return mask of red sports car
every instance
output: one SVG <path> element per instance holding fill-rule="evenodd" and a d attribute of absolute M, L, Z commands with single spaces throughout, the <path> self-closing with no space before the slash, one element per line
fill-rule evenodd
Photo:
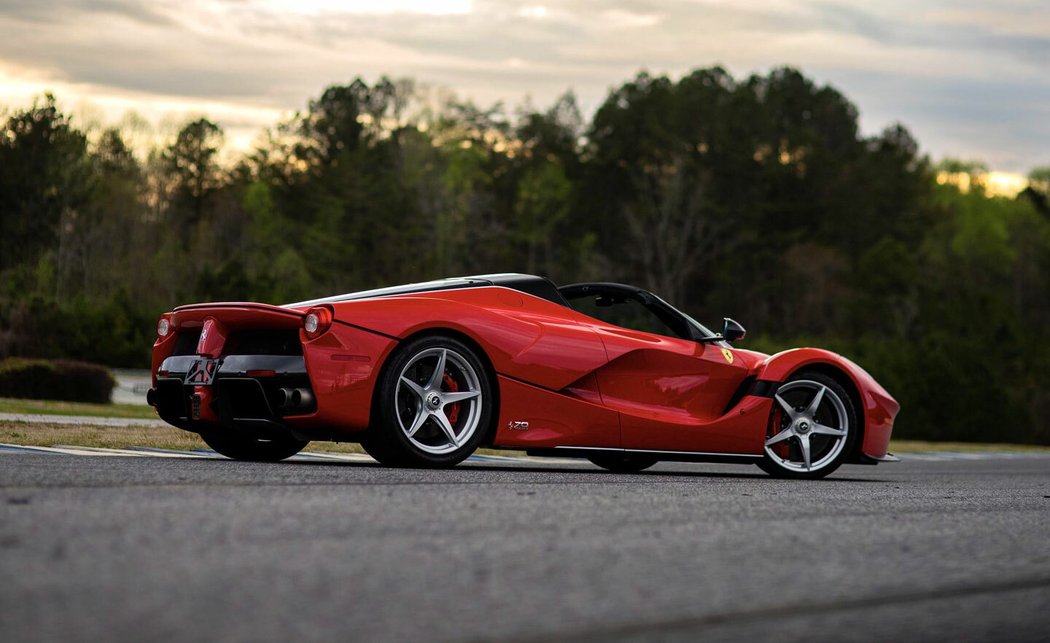
<path fill-rule="evenodd" d="M 640 471 L 661 460 L 753 463 L 775 476 L 805 478 L 824 477 L 844 463 L 871 464 L 896 459 L 886 452 L 898 404 L 869 374 L 848 359 L 825 350 L 804 347 L 769 356 L 730 345 L 745 336 L 743 327 L 728 318 L 718 335 L 645 289 L 614 283 L 581 283 L 558 287 L 545 278 L 517 273 L 457 278 L 354 293 L 281 306 L 252 303 L 209 303 L 181 306 L 160 317 L 152 362 L 153 385 L 148 399 L 167 423 L 199 434 L 216 451 L 234 459 L 276 461 L 295 455 L 311 440 L 357 442 L 380 463 L 396 466 L 450 467 L 481 447 L 523 450 L 532 455 L 586 458 L 597 465 L 618 472 Z"/>

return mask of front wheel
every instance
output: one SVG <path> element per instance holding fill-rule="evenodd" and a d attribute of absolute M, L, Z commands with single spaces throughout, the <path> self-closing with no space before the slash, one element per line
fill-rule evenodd
<path fill-rule="evenodd" d="M 207 445 L 220 454 L 235 460 L 265 462 L 278 462 L 299 453 L 309 442 L 298 440 L 289 436 L 275 439 L 262 439 L 227 433 L 202 433 L 201 437 Z"/>
<path fill-rule="evenodd" d="M 366 451 L 384 465 L 434 468 L 454 466 L 473 453 L 489 431 L 496 413 L 493 386 L 484 363 L 471 347 L 452 337 L 433 335 L 409 341 L 391 357 L 380 378 L 375 399 L 376 411 L 375 421 L 362 442 Z"/>
<path fill-rule="evenodd" d="M 775 396 L 764 447 L 764 457 L 759 466 L 774 477 L 809 479 L 824 478 L 841 465 L 849 452 L 859 429 L 856 412 L 846 390 L 834 379 L 819 373 L 800 373 L 780 386 Z"/>

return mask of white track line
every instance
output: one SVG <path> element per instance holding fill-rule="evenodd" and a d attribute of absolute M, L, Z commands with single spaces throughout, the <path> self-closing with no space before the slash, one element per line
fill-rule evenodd
<path fill-rule="evenodd" d="M 224 457 L 208 449 L 188 451 L 143 447 L 132 447 L 124 449 L 58 445 L 52 447 L 19 445 L 0 443 L 0 452 L 34 452 L 81 456 L 124 457 L 147 457 L 213 459 Z M 902 459 L 910 461 L 945 461 L 1011 459 L 1035 457 L 1047 457 L 1048 453 L 1018 451 L 1014 452 L 928 452 L 902 455 Z M 518 457 L 477 454 L 469 457 L 468 462 L 493 464 L 505 462 L 534 463 L 539 465 L 562 464 L 581 464 L 585 460 L 565 458 L 546 458 L 523 456 Z M 374 459 L 366 454 L 305 451 L 287 459 L 290 461 L 336 461 L 366 463 L 375 463 Z"/>
<path fill-rule="evenodd" d="M 55 453 L 67 455 L 90 456 L 125 456 L 142 457 L 148 454 L 141 453 L 137 453 L 120 449 L 108 449 L 89 447 L 82 447 L 58 445 L 53 447 L 33 446 L 28 446 L 5 444 L 0 444 L 0 449 L 7 451 L 25 451 L 34 452 Z"/>
<path fill-rule="evenodd" d="M 970 460 L 1006 459 L 1014 459 L 1032 457 L 1044 457 L 1049 455 L 1045 452 L 1031 451 L 994 451 L 990 452 L 930 452 L 897 454 L 902 458 L 911 461 L 947 461 Z"/>
<path fill-rule="evenodd" d="M 17 452 L 35 452 L 82 456 L 156 457 L 173 458 L 212 459 L 223 457 L 213 451 L 204 449 L 197 451 L 184 451 L 136 447 L 125 449 L 57 445 L 52 447 L 36 446 L 28 446 L 0 443 L 0 451 Z M 365 462 L 375 462 L 369 456 L 362 454 L 335 454 L 311 452 L 303 452 L 288 459 L 294 461 L 338 460 L 342 461 Z"/>
<path fill-rule="evenodd" d="M 159 419 L 123 418 L 38 414 L 0 413 L 0 421 L 73 425 L 83 425 L 113 427 L 143 426 L 152 427 L 166 427 L 171 426 Z"/>
<path fill-rule="evenodd" d="M 190 451 L 140 447 L 133 447 L 125 449 L 57 445 L 52 447 L 19 445 L 0 443 L 0 452 L 34 452 L 81 456 L 106 456 L 214 459 L 223 457 L 213 451 L 206 449 Z M 296 462 L 337 461 L 363 463 L 376 463 L 368 454 L 304 451 L 286 460 Z M 554 463 L 571 464 L 580 464 L 582 460 L 555 458 L 544 458 L 500 456 L 478 454 L 470 456 L 467 461 L 476 463 L 525 462 L 547 465 Z"/>
<path fill-rule="evenodd" d="M 131 418 L 121 418 L 40 414 L 0 413 L 0 421 L 70 425 L 85 425 L 105 427 L 147 427 L 166 428 L 172 426 L 159 419 Z M 220 456 L 208 450 L 196 451 L 180 451 L 134 447 L 130 449 L 101 449 L 90 447 L 58 446 L 54 447 L 23 447 L 19 445 L 0 444 L 0 448 L 11 450 L 35 450 L 74 455 L 106 455 L 203 458 Z M 1045 456 L 1045 452 L 1020 451 L 987 452 L 943 452 L 904 453 L 902 459 L 921 461 L 1010 459 Z M 533 458 L 525 456 L 503 456 L 478 454 L 470 457 L 468 461 L 489 463 L 532 461 L 542 464 L 560 463 L 565 464 L 579 463 L 583 460 L 562 458 Z M 307 451 L 289 459 L 336 460 L 359 462 L 375 462 L 366 454 L 342 454 Z"/>

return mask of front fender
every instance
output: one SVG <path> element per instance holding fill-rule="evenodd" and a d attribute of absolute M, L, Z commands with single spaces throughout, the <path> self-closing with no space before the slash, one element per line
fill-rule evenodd
<path fill-rule="evenodd" d="M 814 368 L 822 370 L 832 369 L 845 376 L 852 385 L 860 402 L 863 425 L 860 452 L 864 455 L 877 460 L 886 456 L 895 418 L 900 408 L 896 400 L 869 374 L 861 367 L 845 357 L 827 350 L 815 348 L 798 348 L 777 353 L 756 364 L 752 373 L 760 380 L 783 382 L 794 373 L 807 368 Z"/>

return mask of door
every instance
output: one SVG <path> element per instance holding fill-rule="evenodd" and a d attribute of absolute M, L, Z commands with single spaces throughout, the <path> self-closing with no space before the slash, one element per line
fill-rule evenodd
<path fill-rule="evenodd" d="M 720 421 L 748 373 L 749 360 L 721 342 L 698 341 L 695 333 L 674 318 L 674 309 L 659 300 L 647 300 L 645 291 L 611 292 L 603 289 L 604 284 L 590 288 L 588 292 L 573 291 L 570 300 L 573 308 L 604 323 L 594 325 L 609 354 L 609 363 L 596 371 L 599 391 L 604 404 L 620 413 L 622 448 L 663 451 L 689 451 L 719 453 L 745 453 L 751 448 L 752 437 L 734 430 Z"/>

